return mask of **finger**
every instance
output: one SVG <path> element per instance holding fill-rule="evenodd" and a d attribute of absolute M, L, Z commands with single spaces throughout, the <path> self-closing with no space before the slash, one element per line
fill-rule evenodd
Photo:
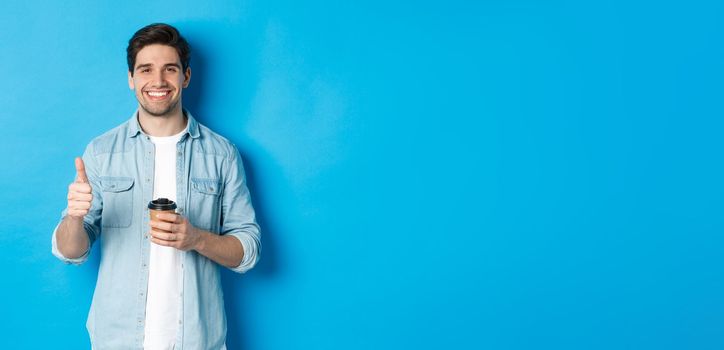
<path fill-rule="evenodd" d="M 74 192 L 70 192 L 68 195 L 68 200 L 90 202 L 92 201 L 92 194 L 86 193 Z"/>
<path fill-rule="evenodd" d="M 174 247 L 175 248 L 177 244 L 176 242 L 163 240 L 151 237 L 151 241 L 154 243 L 158 245 L 170 247 Z"/>
<path fill-rule="evenodd" d="M 149 229 L 149 234 L 154 237 L 159 239 L 166 240 L 170 240 L 168 239 L 167 239 L 171 233 L 167 231 L 164 231 L 156 229 L 151 229 L 150 231 Z"/>
<path fill-rule="evenodd" d="M 78 208 L 71 206 L 70 205 L 67 209 L 69 214 L 73 214 L 77 216 L 80 215 L 85 215 L 87 214 L 89 210 L 87 209 Z"/>
<path fill-rule="evenodd" d="M 180 223 L 179 218 L 182 217 L 178 214 L 170 213 L 159 213 L 158 215 L 157 213 L 157 218 L 162 220 L 166 222 L 175 223 Z"/>
<path fill-rule="evenodd" d="M 86 210 L 86 212 L 89 208 L 90 210 L 91 204 L 90 202 L 82 201 L 70 201 L 69 203 L 69 207 L 73 209 L 82 210 Z"/>
<path fill-rule="evenodd" d="M 87 183 L 80 183 L 76 182 L 69 185 L 69 192 L 90 193 L 92 193 L 92 187 Z"/>
<path fill-rule="evenodd" d="M 170 232 L 174 231 L 175 227 L 175 225 L 169 222 L 163 221 L 152 220 L 151 222 L 150 220 L 150 226 L 157 229 L 165 231 Z"/>
<path fill-rule="evenodd" d="M 75 160 L 75 166 L 77 175 L 76 176 L 76 182 L 83 183 L 88 183 L 88 179 L 85 170 L 84 162 L 83 161 L 80 157 L 76 157 Z"/>
<path fill-rule="evenodd" d="M 162 240 L 167 241 L 178 241 L 178 235 L 173 233 L 157 231 L 158 230 L 153 230 L 149 231 L 152 237 Z"/>

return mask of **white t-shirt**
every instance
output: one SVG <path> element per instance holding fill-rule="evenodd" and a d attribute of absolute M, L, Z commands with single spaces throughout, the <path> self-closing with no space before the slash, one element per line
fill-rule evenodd
<path fill-rule="evenodd" d="M 161 246 L 151 242 L 150 247 L 149 279 L 147 292 L 144 349 L 149 350 L 172 350 L 176 342 L 177 333 L 180 328 L 180 323 L 182 312 L 183 273 L 182 263 L 186 252 L 170 247 Z M 177 144 L 186 130 L 176 135 L 165 137 L 149 137 L 155 146 L 154 185 L 153 199 L 167 198 L 176 202 L 176 174 Z"/>

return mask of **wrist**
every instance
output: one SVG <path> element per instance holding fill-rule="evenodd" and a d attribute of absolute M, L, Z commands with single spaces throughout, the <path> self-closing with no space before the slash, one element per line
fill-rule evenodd
<path fill-rule="evenodd" d="M 195 251 L 200 252 L 204 250 L 206 245 L 208 236 L 205 234 L 207 233 L 202 230 L 197 228 L 193 228 L 196 232 L 197 239 L 194 247 L 193 248 Z"/>

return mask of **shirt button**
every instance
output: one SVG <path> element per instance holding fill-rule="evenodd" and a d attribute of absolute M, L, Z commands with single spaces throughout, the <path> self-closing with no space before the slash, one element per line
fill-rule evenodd
<path fill-rule="evenodd" d="M 183 153 L 179 152 L 176 154 L 180 157 L 183 155 L 181 154 Z"/>

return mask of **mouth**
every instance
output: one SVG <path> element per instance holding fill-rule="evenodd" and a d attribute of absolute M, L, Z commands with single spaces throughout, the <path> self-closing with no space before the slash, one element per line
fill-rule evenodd
<path fill-rule="evenodd" d="M 148 91 L 144 91 L 144 94 L 149 100 L 154 101 L 162 101 L 168 98 L 169 98 L 171 90 L 146 90 Z"/>

